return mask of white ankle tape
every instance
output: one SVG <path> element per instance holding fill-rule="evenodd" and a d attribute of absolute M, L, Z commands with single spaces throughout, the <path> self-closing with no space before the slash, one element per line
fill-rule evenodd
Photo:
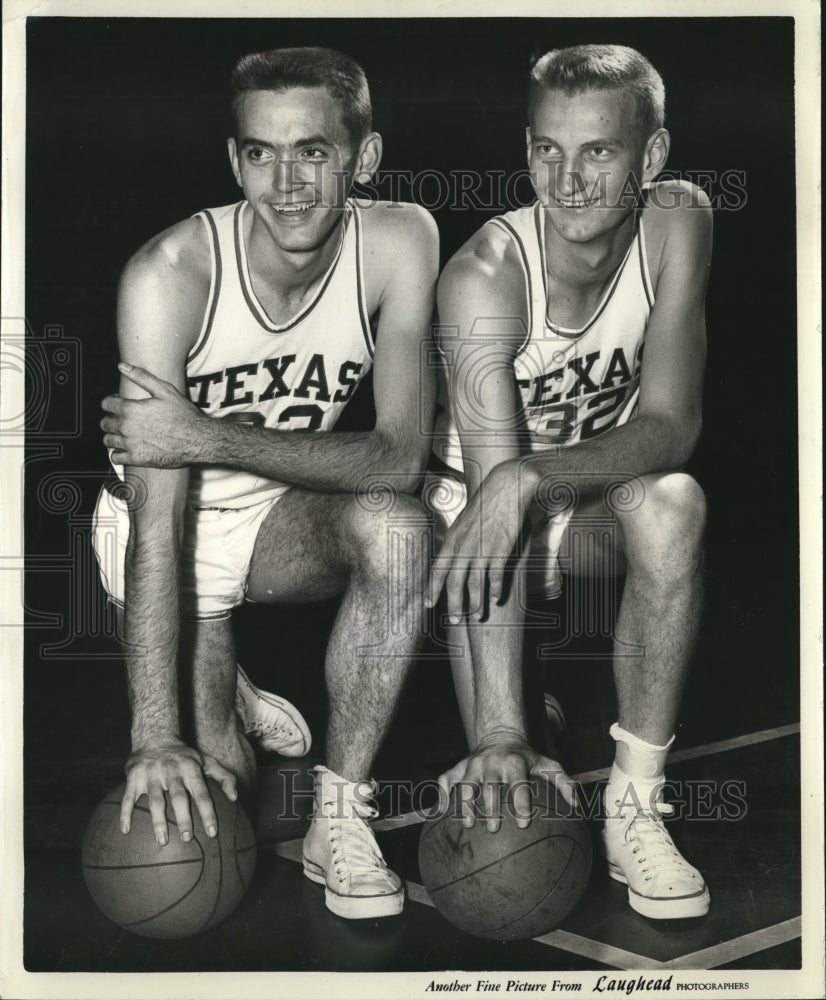
<path fill-rule="evenodd" d="M 632 777 L 624 772 L 615 761 L 612 767 L 604 793 L 605 813 L 607 819 L 622 818 L 630 808 L 632 814 L 637 811 L 655 811 L 660 800 L 665 779 L 663 773 L 654 778 Z"/>
<path fill-rule="evenodd" d="M 318 765 L 312 769 L 317 781 L 334 793 L 337 800 L 342 801 L 354 800 L 360 804 L 367 804 L 372 798 L 376 791 L 375 784 L 372 779 L 366 779 L 351 781 L 322 765 Z"/>
<path fill-rule="evenodd" d="M 645 741 L 620 727 L 618 723 L 613 723 L 608 732 L 614 740 L 626 743 L 630 748 L 646 752 L 656 752 L 670 749 L 675 740 L 675 735 L 663 746 L 654 745 Z"/>
<path fill-rule="evenodd" d="M 617 743 L 616 760 L 623 772 L 636 780 L 641 778 L 655 780 L 662 778 L 667 756 L 674 737 L 663 747 L 651 744 L 628 732 L 615 723 L 610 730 L 610 734 Z"/>

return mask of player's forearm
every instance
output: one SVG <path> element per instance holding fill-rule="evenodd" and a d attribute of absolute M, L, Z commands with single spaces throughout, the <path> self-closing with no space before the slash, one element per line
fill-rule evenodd
<path fill-rule="evenodd" d="M 144 539 L 132 531 L 127 549 L 125 569 L 126 587 L 125 637 L 127 652 L 127 674 L 132 717 L 131 734 L 133 751 L 180 738 L 180 723 L 178 703 L 177 665 L 180 627 L 176 538 L 171 537 Z"/>
<path fill-rule="evenodd" d="M 387 477 L 393 488 L 402 492 L 411 492 L 416 489 L 423 473 L 429 444 L 424 438 L 401 441 L 377 430 L 365 432 L 340 432 L 298 430 L 284 431 L 238 425 L 217 419 L 208 421 L 209 431 L 197 462 L 240 469 L 263 477 L 323 492 L 347 492 L 364 486 L 370 476 Z"/>
<path fill-rule="evenodd" d="M 699 429 L 681 428 L 670 420 L 653 414 L 643 414 L 623 426 L 614 428 L 591 440 L 566 447 L 551 447 L 546 451 L 539 451 L 519 459 L 519 473 L 535 496 L 561 482 L 569 482 L 580 496 L 598 493 L 612 484 L 651 473 L 669 471 L 682 467 L 692 453 Z"/>
<path fill-rule="evenodd" d="M 476 744 L 472 749 L 509 739 L 527 739 L 523 689 L 522 662 L 522 629 L 524 617 L 517 598 L 516 575 L 524 575 L 517 569 L 509 597 L 503 604 L 490 607 L 485 621 L 471 626 L 468 631 L 472 653 L 475 700 L 475 728 Z"/>

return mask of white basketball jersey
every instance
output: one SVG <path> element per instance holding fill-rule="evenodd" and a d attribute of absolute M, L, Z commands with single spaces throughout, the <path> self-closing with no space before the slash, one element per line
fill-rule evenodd
<path fill-rule="evenodd" d="M 569 329 L 554 324 L 548 315 L 547 273 L 545 257 L 545 213 L 539 203 L 492 219 L 487 224 L 504 230 L 516 246 L 525 278 L 528 318 L 526 336 L 514 360 L 514 372 L 528 428 L 544 437 L 544 442 L 531 442 L 534 450 L 584 441 L 628 421 L 635 411 L 638 400 L 644 336 L 654 298 L 647 262 L 642 220 L 639 215 L 632 243 L 591 318 L 581 329 Z M 437 421 L 434 450 L 439 459 L 456 469 L 463 469 L 458 431 L 449 406 L 444 406 Z"/>
<path fill-rule="evenodd" d="M 362 247 L 362 224 L 357 203 L 350 201 L 345 209 L 339 250 L 310 301 L 288 323 L 273 324 L 255 295 L 249 275 L 244 236 L 244 216 L 250 210 L 246 202 L 198 213 L 209 233 L 212 263 L 210 290 L 202 330 L 185 363 L 189 398 L 208 416 L 280 430 L 330 430 L 372 364 L 374 347 L 364 291 Z M 199 507 L 240 508 L 283 493 L 289 486 L 239 470 L 208 466 L 191 469 L 189 500 Z"/>

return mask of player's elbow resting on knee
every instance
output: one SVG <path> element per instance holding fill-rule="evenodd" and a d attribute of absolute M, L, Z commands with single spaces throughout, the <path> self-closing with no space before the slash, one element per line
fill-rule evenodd
<path fill-rule="evenodd" d="M 679 420 L 672 416 L 655 413 L 651 413 L 647 415 L 655 420 L 659 428 L 657 432 L 663 441 L 667 442 L 667 460 L 663 467 L 676 470 L 681 468 L 693 455 L 699 439 L 702 427 L 702 420 L 699 414 L 689 416 Z"/>
<path fill-rule="evenodd" d="M 395 491 L 401 493 L 415 493 L 423 478 L 430 450 L 430 441 L 426 440 L 402 443 L 387 435 L 381 435 L 385 458 L 383 469 L 392 475 L 392 486 Z"/>

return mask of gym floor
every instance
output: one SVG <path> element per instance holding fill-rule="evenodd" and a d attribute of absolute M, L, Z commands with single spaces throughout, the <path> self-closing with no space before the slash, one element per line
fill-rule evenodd
<path fill-rule="evenodd" d="M 81 665 L 51 659 L 47 642 L 31 660 L 25 699 L 26 765 L 25 967 L 30 971 L 330 971 L 704 969 L 792 969 L 800 967 L 800 747 L 795 673 L 771 670 L 779 652 L 756 625 L 744 628 L 712 582 L 706 624 L 685 701 L 682 722 L 668 772 L 682 816 L 669 824 L 685 855 L 704 872 L 712 893 L 712 910 L 703 920 L 651 922 L 629 909 L 624 888 L 607 877 L 598 850 L 599 821 L 588 823 L 594 840 L 594 871 L 583 899 L 560 927 L 536 940 L 504 944 L 476 938 L 454 928 L 432 907 L 417 870 L 417 844 L 427 797 L 412 801 L 405 793 L 383 798 L 383 816 L 375 825 L 386 860 L 406 880 L 408 901 L 402 916 L 369 922 L 345 922 L 326 911 L 321 888 L 304 879 L 299 862 L 308 806 L 309 768 L 321 759 L 326 711 L 321 662 L 334 604 L 302 608 L 242 608 L 235 618 L 240 657 L 257 683 L 285 695 L 302 708 L 316 737 L 309 757 L 298 761 L 265 754 L 260 757 L 259 861 L 251 889 L 235 912 L 217 929 L 185 941 L 155 941 L 124 932 L 99 913 L 82 883 L 79 850 L 85 824 L 96 803 L 120 781 L 127 751 L 128 717 L 123 671 L 112 639 L 101 638 L 100 658 Z M 552 629 L 529 633 L 546 652 L 539 666 L 546 686 L 562 701 L 570 728 L 563 750 L 566 765 L 590 796 L 605 775 L 613 752 L 606 730 L 615 716 L 607 638 L 568 636 Z M 435 777 L 465 752 L 448 666 L 432 641 L 411 674 L 395 722 L 373 770 L 379 781 L 420 783 Z M 289 801 L 287 787 L 296 790 L 294 819 L 282 819 L 280 805 Z M 549 607 L 569 621 L 564 596 Z"/>

